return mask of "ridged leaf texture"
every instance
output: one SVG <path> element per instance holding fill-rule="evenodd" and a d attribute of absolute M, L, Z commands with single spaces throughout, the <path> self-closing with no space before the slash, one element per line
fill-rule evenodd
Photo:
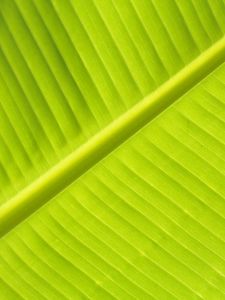
<path fill-rule="evenodd" d="M 0 7 L 0 300 L 122 299 L 189 300 L 195 299 L 210 300 L 225 300 L 225 63 L 225 2 L 221 0 L 0 0 Z"/>

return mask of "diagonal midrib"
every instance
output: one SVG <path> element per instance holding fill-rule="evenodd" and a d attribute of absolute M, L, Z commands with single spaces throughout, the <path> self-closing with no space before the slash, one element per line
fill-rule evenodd
<path fill-rule="evenodd" d="M 0 238 L 8 232 L 73 182 L 98 162 L 129 138 L 163 111 L 169 106 L 197 84 L 225 61 L 225 37 L 223 37 L 184 68 L 157 89 L 142 100 L 106 127 L 44 174 L 0 207 Z"/>

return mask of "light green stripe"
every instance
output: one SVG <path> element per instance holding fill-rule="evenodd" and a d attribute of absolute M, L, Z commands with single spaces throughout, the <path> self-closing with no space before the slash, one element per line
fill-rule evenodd
<path fill-rule="evenodd" d="M 182 95 L 188 91 L 213 70 L 225 61 L 225 36 L 196 59 L 155 91 L 149 95 L 120 117 L 63 160 L 45 174 L 3 205 L 0 209 L 0 235 L 3 236 L 15 226 L 22 221 L 79 177 L 95 164 L 112 151 L 160 113 L 164 110 Z"/>

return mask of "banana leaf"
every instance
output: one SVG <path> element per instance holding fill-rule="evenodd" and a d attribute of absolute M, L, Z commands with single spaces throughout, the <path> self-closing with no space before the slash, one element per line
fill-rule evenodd
<path fill-rule="evenodd" d="M 122 299 L 189 300 L 195 299 L 210 300 L 225 300 L 225 10 L 224 0 L 0 0 L 0 300 Z"/>

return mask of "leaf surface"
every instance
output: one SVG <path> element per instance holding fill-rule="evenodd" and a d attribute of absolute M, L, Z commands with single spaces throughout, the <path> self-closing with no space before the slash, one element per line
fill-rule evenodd
<path fill-rule="evenodd" d="M 225 138 L 225 38 L 225 6 L 223 1 L 138 1 L 88 1 L 2 0 L 0 4 L 0 161 L 0 299 L 225 299 L 225 220 L 224 144 Z"/>

